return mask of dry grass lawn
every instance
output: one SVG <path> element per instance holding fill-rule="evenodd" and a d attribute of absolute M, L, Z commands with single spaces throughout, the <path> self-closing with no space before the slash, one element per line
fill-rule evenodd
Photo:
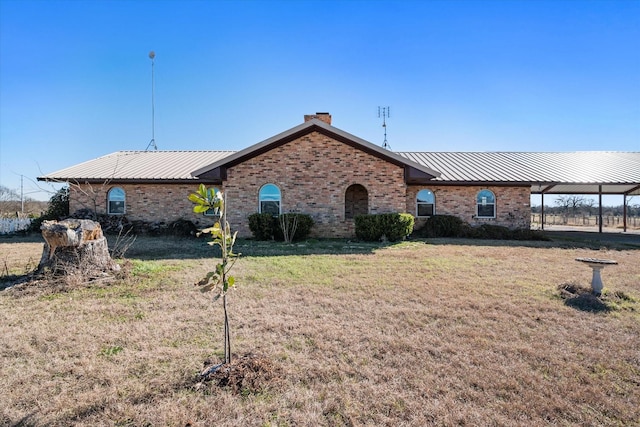
<path fill-rule="evenodd" d="M 139 238 L 126 254 L 131 266 L 129 278 L 109 284 L 102 282 L 51 288 L 44 284 L 20 285 L 0 292 L 0 424 L 30 426 L 423 426 L 431 425 L 506 426 L 608 426 L 637 425 L 640 418 L 640 249 L 588 249 L 550 243 L 524 244 L 446 240 L 412 241 L 386 246 L 334 241 L 297 244 L 239 242 L 243 256 L 236 267 L 237 286 L 229 296 L 233 355 L 258 354 L 271 361 L 276 377 L 257 390 L 243 390 L 235 395 L 230 389 L 194 390 L 194 379 L 207 357 L 222 357 L 222 309 L 192 284 L 215 263 L 208 246 L 197 240 Z M 589 286 L 591 273 L 576 257 L 614 258 L 620 264 L 604 269 L 605 292 L 601 306 L 589 311 L 560 297 L 559 285 Z M 39 240 L 0 239 L 0 262 L 5 276 L 23 274 L 31 260 L 39 261 L 42 245 Z"/>

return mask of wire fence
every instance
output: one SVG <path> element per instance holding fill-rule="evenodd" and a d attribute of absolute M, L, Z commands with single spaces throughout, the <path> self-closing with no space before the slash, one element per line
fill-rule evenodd
<path fill-rule="evenodd" d="M 585 226 L 599 226 L 599 217 L 595 215 L 573 215 L 551 214 L 544 214 L 544 225 L 551 225 Z M 602 222 L 603 227 L 610 227 L 621 228 L 624 223 L 623 217 L 618 215 L 603 215 Z M 640 228 L 640 217 L 636 216 L 627 216 L 627 228 Z M 541 224 L 541 214 L 537 213 L 533 213 L 531 216 L 531 221 L 532 225 Z"/>

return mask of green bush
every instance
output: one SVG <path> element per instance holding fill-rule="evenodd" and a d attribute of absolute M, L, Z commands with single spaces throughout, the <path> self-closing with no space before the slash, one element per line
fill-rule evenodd
<path fill-rule="evenodd" d="M 310 215 L 298 213 L 287 213 L 277 216 L 267 213 L 254 213 L 249 216 L 249 227 L 255 240 L 270 240 L 274 239 L 280 241 L 284 240 L 284 234 L 281 227 L 281 218 L 287 224 L 292 224 L 296 221 L 296 229 L 292 239 L 297 241 L 306 239 L 309 235 L 314 222 Z"/>
<path fill-rule="evenodd" d="M 379 222 L 376 217 L 376 215 L 356 215 L 355 218 L 355 230 L 356 236 L 359 240 L 368 241 L 378 241 L 381 239 L 383 232 L 379 226 Z"/>
<path fill-rule="evenodd" d="M 286 213 L 279 215 L 276 219 L 276 226 L 274 232 L 274 239 L 281 241 L 285 240 L 282 226 L 283 222 L 291 231 L 291 229 L 295 223 L 295 231 L 290 241 L 298 241 L 306 239 L 309 235 L 314 222 L 310 215 L 298 213 Z"/>
<path fill-rule="evenodd" d="M 272 214 L 266 213 L 255 213 L 248 216 L 250 230 L 256 240 L 270 240 L 274 238 L 274 234 L 277 227 L 277 219 Z"/>
<path fill-rule="evenodd" d="M 414 218 L 411 214 L 403 213 L 385 213 L 387 214 L 363 215 L 359 215 L 355 217 L 356 235 L 358 239 L 366 241 L 380 241 L 384 235 L 388 241 L 398 241 L 407 237 L 413 230 L 414 222 Z"/>
<path fill-rule="evenodd" d="M 50 198 L 47 210 L 44 214 L 39 217 L 32 220 L 28 231 L 40 232 L 40 227 L 45 220 L 60 220 L 69 217 L 69 187 L 62 187 Z"/>
<path fill-rule="evenodd" d="M 428 218 L 425 224 L 417 233 L 420 237 L 434 238 L 435 237 L 460 237 L 464 232 L 466 223 L 463 220 L 456 216 L 450 215 L 435 215 Z"/>

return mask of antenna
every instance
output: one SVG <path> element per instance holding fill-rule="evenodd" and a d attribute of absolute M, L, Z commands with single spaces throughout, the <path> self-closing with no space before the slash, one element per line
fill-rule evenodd
<path fill-rule="evenodd" d="M 145 151 L 148 151 L 151 146 L 154 150 L 158 150 L 155 140 L 155 111 L 154 88 L 154 63 L 155 53 L 152 49 L 148 55 L 151 60 L 151 101 L 152 123 L 152 138 L 147 147 Z"/>
<path fill-rule="evenodd" d="M 384 140 L 382 146 L 384 148 L 390 150 L 391 148 L 387 141 L 387 133 L 386 129 L 387 127 L 386 122 L 386 118 L 390 118 L 390 108 L 389 106 L 385 107 L 380 107 L 379 105 L 378 110 L 378 118 L 382 117 L 383 118 L 383 122 L 382 126 L 384 129 Z"/>

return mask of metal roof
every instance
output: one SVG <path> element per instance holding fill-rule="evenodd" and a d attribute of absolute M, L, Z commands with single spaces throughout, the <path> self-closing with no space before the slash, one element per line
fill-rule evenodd
<path fill-rule="evenodd" d="M 443 183 L 530 183 L 532 193 L 560 194 L 596 194 L 600 191 L 604 194 L 640 194 L 640 152 L 616 152 L 593 151 L 589 152 L 402 152 L 398 154 L 441 172 L 441 176 L 432 180 Z"/>
<path fill-rule="evenodd" d="M 158 180 L 171 181 L 198 180 L 190 174 L 194 170 L 215 162 L 234 153 L 233 151 L 119 151 L 48 174 L 37 179 L 44 181 L 66 181 L 75 182 L 117 180 L 154 181 Z"/>
<path fill-rule="evenodd" d="M 617 194 L 640 195 L 640 152 L 616 152 L 606 151 L 584 152 L 392 152 L 341 130 L 316 119 L 304 123 L 240 151 L 120 151 L 39 177 L 41 181 L 97 182 L 110 180 L 140 182 L 160 181 L 165 182 L 198 181 L 198 176 L 216 167 L 235 164 L 279 144 L 287 142 L 306 132 L 318 130 L 346 143 L 397 164 L 404 164 L 433 176 L 432 182 L 445 185 L 490 185 L 530 185 L 532 193 L 559 194 Z"/>

